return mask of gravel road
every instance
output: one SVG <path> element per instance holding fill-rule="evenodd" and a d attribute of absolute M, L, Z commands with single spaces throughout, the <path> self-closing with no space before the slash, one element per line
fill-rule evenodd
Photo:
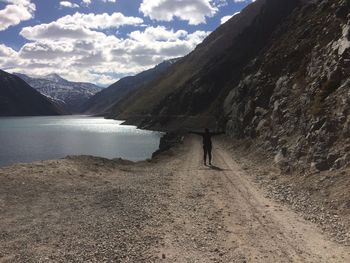
<path fill-rule="evenodd" d="M 202 165 L 202 152 L 200 138 L 193 136 L 188 136 L 182 145 L 177 146 L 149 161 L 136 163 L 83 156 L 73 157 L 58 160 L 16 165 L 0 169 L 0 262 L 203 262 L 350 262 L 350 248 L 328 240 L 315 225 L 301 218 L 287 207 L 270 199 L 265 198 L 264 194 L 219 142 L 214 142 L 214 166 L 209 167 Z"/>

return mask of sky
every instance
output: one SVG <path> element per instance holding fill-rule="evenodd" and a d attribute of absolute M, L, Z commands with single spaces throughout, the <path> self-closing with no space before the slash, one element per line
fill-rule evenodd
<path fill-rule="evenodd" d="M 69 80 L 89 82 L 104 86 L 111 84 L 123 77 L 136 74 L 152 67 L 167 59 L 181 57 L 189 53 L 207 36 L 219 26 L 254 0 L 71 0 L 67 1 L 53 0 L 0 0 L 0 69 L 10 72 L 17 72 L 27 74 L 31 76 L 43 76 L 54 72 Z"/>

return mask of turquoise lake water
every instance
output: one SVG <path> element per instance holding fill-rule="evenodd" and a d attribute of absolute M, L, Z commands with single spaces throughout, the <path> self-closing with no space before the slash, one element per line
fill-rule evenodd
<path fill-rule="evenodd" d="M 52 117 L 8 117 L 0 118 L 0 166 L 5 166 L 10 164 L 62 158 L 68 155 L 89 155 L 110 158 L 121 158 L 134 161 L 143 160 L 151 157 L 152 153 L 158 149 L 162 133 L 137 129 L 135 126 L 128 126 L 120 125 L 123 121 L 109 120 L 98 117 L 74 116 L 54 116 Z"/>

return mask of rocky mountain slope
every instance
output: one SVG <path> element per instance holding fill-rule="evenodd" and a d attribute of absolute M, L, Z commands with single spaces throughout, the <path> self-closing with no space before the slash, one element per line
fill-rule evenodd
<path fill-rule="evenodd" d="M 140 73 L 136 75 L 123 78 L 96 94 L 83 104 L 81 111 L 87 114 L 91 114 L 102 115 L 108 114 L 113 106 L 124 98 L 125 96 L 147 84 L 160 75 L 173 64 L 179 59 L 172 59 L 163 62 L 153 68 Z"/>
<path fill-rule="evenodd" d="M 310 168 L 314 171 L 337 169 L 344 166 L 350 159 L 348 152 L 350 148 L 350 124 L 349 111 L 350 95 L 349 91 L 350 83 L 350 24 L 349 19 L 350 1 L 337 0 L 310 1 L 299 7 L 294 12 L 275 32 L 263 51 L 244 69 L 240 83 L 234 86 L 225 101 L 225 113 L 228 117 L 227 131 L 235 137 L 253 139 L 260 142 L 262 147 L 276 154 L 275 159 L 286 172 L 298 170 L 302 172 Z"/>
<path fill-rule="evenodd" d="M 49 115 L 58 115 L 64 112 L 56 105 L 43 95 L 41 94 L 30 86 L 24 81 L 18 77 L 1 70 L 0 71 L 0 116 L 26 116 Z"/>
<path fill-rule="evenodd" d="M 84 103 L 95 94 L 103 88 L 90 83 L 78 82 L 74 82 L 68 81 L 56 74 L 51 74 L 39 78 L 35 78 L 19 73 L 14 74 L 21 78 L 38 91 L 48 97 L 51 98 L 61 105 L 67 111 L 73 113 L 77 113 L 81 111 L 80 109 L 83 103 Z"/>
<path fill-rule="evenodd" d="M 190 54 L 175 64 L 163 77 L 152 83 L 152 87 L 147 87 L 134 94 L 114 108 L 112 117 L 123 118 L 141 126 L 170 129 L 192 127 L 214 126 L 226 127 L 227 133 L 236 138 L 255 142 L 264 149 L 274 155 L 276 160 L 286 172 L 293 171 L 338 169 L 349 162 L 350 134 L 349 101 L 350 41 L 350 1 L 346 0 L 291 0 L 287 1 L 273 0 L 258 0 L 220 27 Z"/>

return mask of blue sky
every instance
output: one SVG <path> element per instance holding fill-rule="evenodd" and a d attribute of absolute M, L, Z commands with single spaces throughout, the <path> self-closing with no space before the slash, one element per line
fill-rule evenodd
<path fill-rule="evenodd" d="M 0 0 L 0 68 L 10 72 L 19 72 L 37 76 L 44 75 L 55 72 L 68 79 L 75 81 L 88 81 L 103 85 L 111 84 L 123 76 L 132 75 L 154 66 L 164 60 L 185 55 L 194 49 L 209 33 L 213 31 L 223 22 L 249 4 L 253 0 L 69 0 L 65 1 L 53 0 Z"/>

